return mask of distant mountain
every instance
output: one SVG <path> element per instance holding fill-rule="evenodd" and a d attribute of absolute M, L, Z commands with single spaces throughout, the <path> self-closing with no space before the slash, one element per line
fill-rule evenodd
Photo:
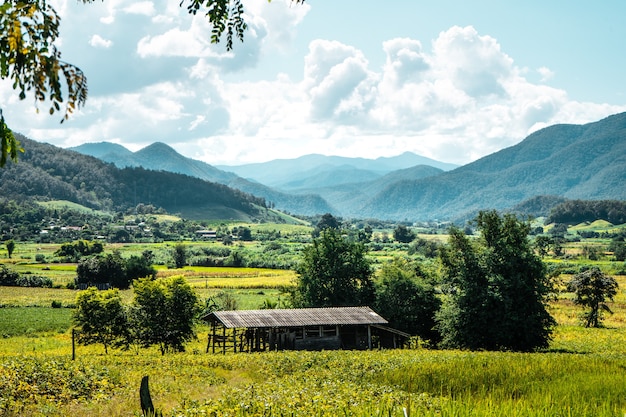
<path fill-rule="evenodd" d="M 319 196 L 314 194 L 296 196 L 273 189 L 262 184 L 241 178 L 233 173 L 220 170 L 204 162 L 185 157 L 167 144 L 156 142 L 136 152 L 132 152 L 122 146 L 105 142 L 98 143 L 87 143 L 70 149 L 87 155 L 91 155 L 122 168 L 129 167 L 142 167 L 148 169 L 159 170 L 183 174 L 228 186 L 264 199 L 280 210 L 296 214 L 311 215 L 337 211 Z"/>
<path fill-rule="evenodd" d="M 481 209 L 506 209 L 534 196 L 549 195 L 575 199 L 626 199 L 626 112 L 596 122 L 584 125 L 556 125 L 537 131 L 518 144 L 451 171 L 429 178 L 396 182 L 373 197 L 365 204 L 352 210 L 350 214 L 360 213 L 360 217 L 372 217 L 384 219 L 410 219 L 414 220 L 447 219 L 470 217 Z"/>
<path fill-rule="evenodd" d="M 298 190 L 301 192 L 310 194 L 314 193 L 319 195 L 335 209 L 331 212 L 342 216 L 353 217 L 361 217 L 354 211 L 367 205 L 372 197 L 382 192 L 392 184 L 406 180 L 413 180 L 431 177 L 441 174 L 442 170 L 431 166 L 419 165 L 414 167 L 393 171 L 372 181 L 344 183 L 330 187 L 324 187 Z"/>
<path fill-rule="evenodd" d="M 398 156 L 392 157 L 381 157 L 376 159 L 354 158 L 313 154 L 307 155 L 293 159 L 279 159 L 267 162 L 234 166 L 217 165 L 221 169 L 231 171 L 242 177 L 250 179 L 272 187 L 283 189 L 302 189 L 311 187 L 312 181 L 316 181 L 316 187 L 330 186 L 374 180 L 390 172 L 419 165 L 426 165 L 446 171 L 456 168 L 457 165 L 441 162 L 408 152 L 406 152 Z M 327 182 L 323 183 L 321 178 L 317 178 L 322 172 Z"/>
<path fill-rule="evenodd" d="M 31 140 L 21 135 L 16 135 L 26 151 L 17 163 L 8 163 L 0 172 L 0 196 L 11 199 L 26 199 L 30 198 L 71 201 L 94 209 L 113 210 L 125 210 L 141 203 L 163 208 L 172 213 L 179 213 L 187 218 L 257 220 L 264 219 L 268 214 L 264 206 L 265 200 L 226 186 L 185 175 L 162 171 L 153 171 L 138 167 L 121 169 L 93 157 Z"/>
<path fill-rule="evenodd" d="M 387 220 L 464 220 L 473 218 L 480 209 L 512 210 L 521 213 L 542 213 L 563 199 L 622 200 L 626 198 L 626 112 L 587 125 L 556 125 L 537 131 L 518 144 L 461 167 L 456 167 L 408 153 L 391 158 L 366 159 L 316 155 L 308 155 L 290 160 L 278 160 L 257 164 L 216 167 L 184 157 L 165 144 L 154 144 L 131 155 L 136 165 L 180 172 L 221 183 L 264 199 L 271 205 L 294 214 L 312 215 L 329 212 L 343 217 L 372 218 Z M 130 155 L 120 150 L 117 162 L 111 159 L 116 148 L 107 148 L 107 152 L 99 151 L 103 159 L 119 164 Z M 96 152 L 83 147 L 82 151 Z"/>

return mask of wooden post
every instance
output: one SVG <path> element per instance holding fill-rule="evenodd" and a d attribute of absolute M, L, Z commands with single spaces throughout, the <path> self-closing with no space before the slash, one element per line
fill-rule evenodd
<path fill-rule="evenodd" d="M 72 360 L 75 360 L 75 338 L 76 332 L 75 328 L 72 328 Z"/>
<path fill-rule="evenodd" d="M 371 331 L 371 327 L 369 324 L 367 327 L 368 346 L 368 350 L 371 350 L 372 348 L 372 340 Z"/>
<path fill-rule="evenodd" d="M 226 328 L 227 327 L 223 326 L 222 348 L 223 352 L 221 353 L 225 354 L 226 352 Z"/>
<path fill-rule="evenodd" d="M 141 381 L 140 390 L 140 403 L 143 415 L 146 416 L 151 416 L 155 415 L 155 412 L 151 397 L 149 390 L 148 380 L 148 376 L 144 376 Z"/>
<path fill-rule="evenodd" d="M 215 344 L 216 326 L 216 322 L 214 322 L 212 328 L 212 335 L 213 333 L 212 342 L 212 353 L 215 353 Z"/>
<path fill-rule="evenodd" d="M 233 331 L 233 350 L 235 354 L 237 351 L 237 345 L 236 332 L 236 328 L 234 328 Z"/>

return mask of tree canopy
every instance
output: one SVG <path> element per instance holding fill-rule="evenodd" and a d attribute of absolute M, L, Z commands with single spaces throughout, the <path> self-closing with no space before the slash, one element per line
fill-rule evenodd
<path fill-rule="evenodd" d="M 574 303 L 583 307 L 589 308 L 581 316 L 584 327 L 600 327 L 602 322 L 602 311 L 612 313 L 605 301 L 612 300 L 617 293 L 619 287 L 617 281 L 612 277 L 604 273 L 597 267 L 591 267 L 580 272 L 572 277 L 568 284 L 568 289 L 574 293 Z"/>
<path fill-rule="evenodd" d="M 351 242 L 343 238 L 338 230 L 331 228 L 321 230 L 321 235 L 303 250 L 301 261 L 296 270 L 298 274 L 296 288 L 293 297 L 293 304 L 298 307 L 325 307 L 348 306 L 371 305 L 374 300 L 374 289 L 370 262 L 366 257 L 366 247 L 360 243 Z"/>
<path fill-rule="evenodd" d="M 388 320 L 391 327 L 432 342 L 436 342 L 439 338 L 435 328 L 435 314 L 439 310 L 441 303 L 432 284 L 428 282 L 427 278 L 422 276 L 419 266 L 403 259 L 397 258 L 382 266 L 379 275 L 379 279 L 376 283 L 376 311 Z"/>
<path fill-rule="evenodd" d="M 547 299 L 552 289 L 543 263 L 535 253 L 528 239 L 529 224 L 521 221 L 511 214 L 500 215 L 495 211 L 480 212 L 475 221 L 482 236 L 476 241 L 471 240 L 460 230 L 454 227 L 450 231 L 449 245 L 440 251 L 447 293 L 444 305 L 436 317 L 443 339 L 441 344 L 445 347 L 496 350 L 530 351 L 548 346 L 555 321 L 547 311 Z"/>

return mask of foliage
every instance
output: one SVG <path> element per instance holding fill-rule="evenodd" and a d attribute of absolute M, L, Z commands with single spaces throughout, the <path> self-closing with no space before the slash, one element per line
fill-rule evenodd
<path fill-rule="evenodd" d="M 173 258 L 175 267 L 178 269 L 182 268 L 186 265 L 187 261 L 187 252 L 186 245 L 181 242 L 175 244 L 172 253 Z"/>
<path fill-rule="evenodd" d="M 437 258 L 440 245 L 437 241 L 424 239 L 418 237 L 412 241 L 407 251 L 408 255 L 420 254 L 426 258 Z"/>
<path fill-rule="evenodd" d="M 156 269 L 152 265 L 155 258 L 151 250 L 144 250 L 141 255 L 131 255 L 125 262 L 125 271 L 127 280 L 132 281 L 139 278 L 149 278 L 154 279 L 157 273 Z"/>
<path fill-rule="evenodd" d="M 123 259 L 119 251 L 117 250 L 104 255 L 100 254 L 81 259 L 78 263 L 76 271 L 77 273 L 76 284 L 94 284 L 107 283 L 116 288 L 127 289 L 133 280 L 148 277 L 152 279 L 156 276 L 156 271 L 152 266 L 153 257 L 152 252 L 148 250 L 143 252 L 141 256 L 132 255 L 127 259 Z"/>
<path fill-rule="evenodd" d="M 457 227 L 450 230 L 449 245 L 441 251 L 444 280 L 448 287 L 447 295 L 443 308 L 438 314 L 437 319 L 442 338 L 442 346 L 475 349 L 529 351 L 548 346 L 555 321 L 546 310 L 547 298 L 551 290 L 545 267 L 541 261 L 534 253 L 528 240 L 529 224 L 519 221 L 514 215 L 506 214 L 502 217 L 495 211 L 479 212 L 476 223 L 482 235 L 479 243 L 471 242 Z"/>
<path fill-rule="evenodd" d="M 18 0 L 10 0 L 0 6 L 0 33 L 0 79 L 10 78 L 13 82 L 13 88 L 19 91 L 19 99 L 26 99 L 26 92 L 32 92 L 37 102 L 50 101 L 49 114 L 59 111 L 64 100 L 62 91 L 64 85 L 68 90 L 64 119 L 68 118 L 73 111 L 85 103 L 87 96 L 87 79 L 80 69 L 62 60 L 61 55 L 55 45 L 59 32 L 60 19 L 54 8 L 43 0 L 24 1 Z"/>
<path fill-rule="evenodd" d="M 182 277 L 173 277 L 155 280 L 141 279 L 133 282 L 134 298 L 130 314 L 131 327 L 137 332 L 134 336 L 143 347 L 158 345 L 162 355 L 169 351 L 184 351 L 184 344 L 195 338 L 194 323 L 199 311 L 198 299 L 194 291 Z"/>
<path fill-rule="evenodd" d="M 18 152 L 23 152 L 20 142 L 16 139 L 13 133 L 6 124 L 2 113 L 2 109 L 0 109 L 0 167 L 4 167 L 6 164 L 8 158 L 15 162 L 17 161 Z"/>
<path fill-rule="evenodd" d="M 0 386 L 0 415 L 26 415 L 24 407 L 32 402 L 48 402 L 59 406 L 79 403 L 87 401 L 99 401 L 112 398 L 112 390 L 120 381 L 117 374 L 95 362 L 89 363 L 69 361 L 61 358 L 39 357 L 15 357 L 4 358 L 0 364 L 0 376 L 3 382 Z M 36 413 L 40 415 L 49 413 Z"/>
<path fill-rule="evenodd" d="M 416 235 L 414 232 L 404 225 L 398 225 L 393 232 L 393 238 L 397 241 L 403 243 L 409 243 L 415 239 Z"/>
<path fill-rule="evenodd" d="M 131 282 L 128 278 L 125 269 L 125 262 L 118 251 L 104 255 L 96 255 L 86 258 L 81 259 L 77 266 L 77 273 L 76 284 L 89 284 L 108 283 L 113 287 L 123 289 L 129 288 Z"/>
<path fill-rule="evenodd" d="M 321 217 L 317 223 L 315 228 L 312 232 L 312 237 L 319 237 L 322 231 L 326 229 L 333 229 L 337 230 L 341 228 L 341 223 L 339 219 L 334 216 L 330 213 L 324 213 Z"/>
<path fill-rule="evenodd" d="M 610 300 L 617 294 L 618 284 L 614 278 L 604 273 L 597 267 L 592 267 L 573 276 L 571 280 L 567 283 L 568 290 L 575 293 L 574 303 L 590 309 L 582 315 L 583 323 L 585 327 L 600 327 L 602 319 L 602 311 L 606 311 L 612 313 L 605 301 Z"/>
<path fill-rule="evenodd" d="M 20 275 L 16 271 L 9 269 L 6 265 L 0 264 L 0 285 L 7 286 L 17 286 L 17 282 Z"/>
<path fill-rule="evenodd" d="M 99 291 L 95 287 L 91 287 L 86 290 L 79 292 L 76 298 L 76 308 L 73 314 L 73 322 L 79 329 L 77 339 L 80 344 L 87 345 L 97 343 L 102 344 L 106 354 L 109 347 L 127 345 L 129 341 L 129 335 L 127 315 L 118 290 L 114 289 Z"/>
<path fill-rule="evenodd" d="M 305 247 L 302 253 L 301 261 L 296 268 L 297 274 L 296 287 L 293 294 L 293 305 L 301 307 L 322 307 L 371 305 L 374 300 L 374 289 L 370 262 L 366 257 L 366 249 L 363 244 L 350 242 L 343 238 L 338 230 L 331 228 L 326 228 L 321 231 L 320 237 L 313 240 L 312 244 Z"/>
<path fill-rule="evenodd" d="M 77 240 L 79 241 L 65 243 L 55 252 L 55 256 L 65 257 L 73 261 L 77 261 L 80 257 L 85 256 L 102 253 L 104 249 L 103 243 L 99 242 L 91 242 L 84 240 Z"/>
<path fill-rule="evenodd" d="M 12 239 L 5 241 L 5 245 L 7 252 L 8 258 L 11 258 L 16 246 L 16 244 L 14 240 Z"/>
<path fill-rule="evenodd" d="M 441 302 L 437 296 L 434 287 L 422 276 L 418 275 L 419 267 L 403 259 L 397 258 L 383 265 L 379 273 L 379 278 L 376 284 L 376 311 L 383 317 L 389 321 L 389 326 L 430 341 L 438 342 L 438 334 L 435 329 L 435 313 L 439 310 Z"/>
<path fill-rule="evenodd" d="M 548 223 L 561 223 L 576 224 L 586 222 L 592 222 L 596 220 L 605 220 L 613 224 L 621 224 L 626 223 L 626 201 L 616 200 L 567 200 L 552 209 L 546 221 Z"/>

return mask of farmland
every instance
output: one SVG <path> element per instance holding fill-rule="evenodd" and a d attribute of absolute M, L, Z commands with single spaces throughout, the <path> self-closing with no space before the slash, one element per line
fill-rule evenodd
<path fill-rule="evenodd" d="M 562 282 L 582 265 L 595 265 L 616 278 L 621 288 L 610 306 L 614 313 L 605 317 L 603 329 L 582 328 L 579 323 L 580 308 L 571 303 L 571 294 L 560 292 L 550 304 L 550 312 L 558 322 L 549 348 L 538 353 L 478 352 L 427 349 L 417 344 L 406 350 L 351 352 L 272 352 L 248 354 L 205 354 L 208 327 L 199 325 L 196 340 L 188 344 L 184 353 L 161 355 L 157 348 L 117 350 L 105 354 L 101 345 L 76 346 L 76 360 L 71 361 L 71 311 L 78 291 L 66 288 L 75 275 L 75 264 L 34 262 L 37 253 L 51 260 L 58 244 L 18 244 L 15 257 L 2 261 L 22 273 L 50 276 L 55 288 L 0 287 L 0 415 L 41 416 L 140 416 L 138 389 L 142 376 L 148 375 L 154 404 L 167 416 L 404 416 L 446 416 L 617 416 L 626 413 L 626 303 L 624 263 L 612 261 L 607 255 L 598 260 L 580 259 L 585 247 L 607 245 L 607 240 L 593 239 L 567 244 L 565 257 L 545 259 L 551 266 L 560 268 Z M 157 264 L 157 276 L 183 275 L 202 299 L 225 292 L 236 298 L 239 309 L 258 308 L 266 299 L 276 303 L 286 296 L 280 290 L 292 283 L 296 273 L 288 269 L 204 267 L 192 266 L 176 269 Z M 106 245 L 106 250 L 119 249 L 125 256 L 151 250 L 163 259 L 174 243 Z M 395 256 L 406 254 L 406 246 L 389 243 L 371 253 L 375 266 Z M 264 252 L 265 244 L 241 243 L 240 250 Z M 297 251 L 300 243 L 281 243 L 282 247 Z M 444 241 L 443 235 L 423 235 L 424 239 Z M 438 266 L 431 260 L 422 259 L 427 268 L 435 270 Z M 123 300 L 130 301 L 132 290 L 121 291 Z M 188 242 L 190 247 L 222 244 Z"/>

